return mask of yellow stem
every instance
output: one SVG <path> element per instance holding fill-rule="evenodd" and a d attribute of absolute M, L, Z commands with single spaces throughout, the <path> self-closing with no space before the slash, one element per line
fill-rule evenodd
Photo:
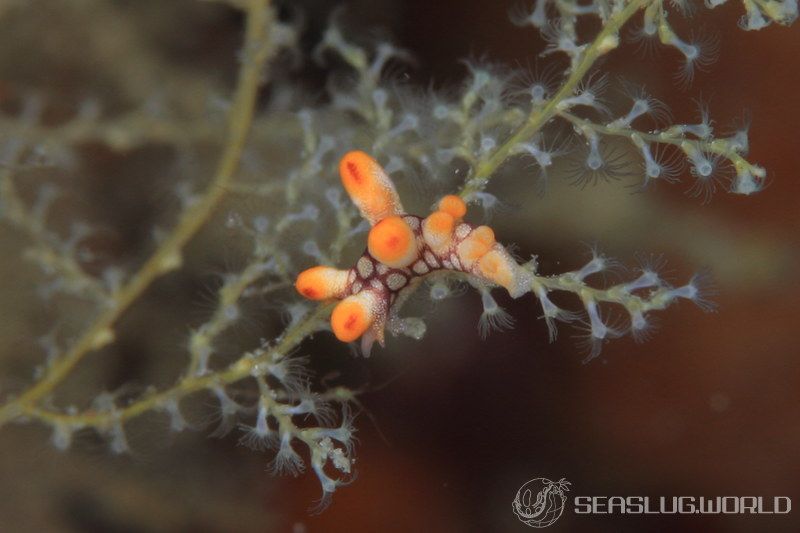
<path fill-rule="evenodd" d="M 258 88 L 263 76 L 264 66 L 272 51 L 266 32 L 270 28 L 273 14 L 268 0 L 252 0 L 248 8 L 244 46 L 244 59 L 239 71 L 237 87 L 228 121 L 228 138 L 214 178 L 200 201 L 193 205 L 184 212 L 174 230 L 115 297 L 113 307 L 102 313 L 80 337 L 65 355 L 50 366 L 43 377 L 24 393 L 0 407 L 0 424 L 18 416 L 37 401 L 54 389 L 88 353 L 100 348 L 113 340 L 113 326 L 120 317 L 145 291 L 156 278 L 180 266 L 182 249 L 208 220 L 224 197 L 238 167 L 252 121 Z"/>
<path fill-rule="evenodd" d="M 528 140 L 557 114 L 559 103 L 572 96 L 575 89 L 598 58 L 608 51 L 608 45 L 609 39 L 615 36 L 626 22 L 643 7 L 647 5 L 650 0 L 632 0 L 624 9 L 610 17 L 592 43 L 584 52 L 582 57 L 558 91 L 543 107 L 534 109 L 524 124 L 505 142 L 495 150 L 489 158 L 481 162 L 477 167 L 475 177 L 466 182 L 458 194 L 464 198 L 482 190 L 492 175 L 520 144 Z"/>
<path fill-rule="evenodd" d="M 330 303 L 322 303 L 282 336 L 278 344 L 261 356 L 253 357 L 248 353 L 221 371 L 198 376 L 186 376 L 171 388 L 139 399 L 129 405 L 112 412 L 91 410 L 77 414 L 61 413 L 33 406 L 26 407 L 24 414 L 50 424 L 65 424 L 81 427 L 105 428 L 111 424 L 125 421 L 157 408 L 165 406 L 169 400 L 178 400 L 192 393 L 218 386 L 223 386 L 234 383 L 254 374 L 254 368 L 260 364 L 276 363 L 303 341 L 306 337 L 319 329 L 320 323 L 329 315 L 334 305 Z"/>

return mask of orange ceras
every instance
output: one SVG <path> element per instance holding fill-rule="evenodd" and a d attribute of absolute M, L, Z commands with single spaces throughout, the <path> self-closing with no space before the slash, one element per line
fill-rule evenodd
<path fill-rule="evenodd" d="M 342 157 L 339 167 L 342 183 L 360 213 L 372 226 L 367 239 L 367 249 L 352 268 L 344 269 L 322 266 L 313 267 L 299 274 L 295 284 L 297 291 L 306 298 L 314 300 L 341 299 L 331 314 L 331 329 L 340 341 L 351 342 L 361 338 L 363 353 L 368 354 L 374 342 L 384 343 L 384 331 L 392 306 L 404 291 L 411 291 L 422 277 L 433 272 L 448 270 L 465 273 L 506 288 L 514 298 L 530 290 L 531 275 L 515 261 L 495 239 L 494 232 L 487 226 L 474 227 L 462 221 L 467 211 L 466 203 L 458 196 L 448 194 L 438 202 L 436 211 L 426 218 L 405 213 L 393 183 L 382 167 L 370 156 L 360 151 L 351 151 Z"/>
<path fill-rule="evenodd" d="M 322 266 L 318 266 L 306 270 L 299 275 L 295 283 L 295 287 L 300 294 L 311 300 L 323 300 L 338 297 L 345 289 L 347 285 L 347 272 L 336 269 L 332 267 Z"/>
<path fill-rule="evenodd" d="M 343 300 L 335 307 L 331 317 L 331 326 L 334 333 L 339 340 L 345 342 L 351 342 L 362 336 L 373 323 L 375 319 L 375 309 L 378 304 L 376 293 L 365 291 L 350 296 Z"/>
<path fill-rule="evenodd" d="M 449 213 L 442 211 L 438 211 L 433 213 L 423 221 L 423 237 L 428 245 L 435 251 L 440 251 L 447 248 L 451 243 L 455 221 L 454 217 Z"/>
<path fill-rule="evenodd" d="M 438 209 L 451 215 L 455 219 L 463 218 L 466 213 L 467 207 L 464 201 L 459 196 L 453 195 L 447 195 L 441 199 L 438 205 Z"/>
<path fill-rule="evenodd" d="M 368 252 L 376 259 L 389 267 L 400 268 L 407 266 L 417 257 L 417 241 L 416 236 L 407 222 L 398 216 L 391 216 L 380 221 L 370 231 L 368 237 Z"/>

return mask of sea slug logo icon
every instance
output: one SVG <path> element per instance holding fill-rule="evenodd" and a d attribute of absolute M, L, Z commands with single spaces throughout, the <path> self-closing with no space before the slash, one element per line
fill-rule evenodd
<path fill-rule="evenodd" d="M 543 528 L 551 525 L 559 519 L 563 512 L 567 498 L 565 494 L 569 489 L 570 483 L 563 478 L 557 482 L 544 478 L 535 478 L 525 483 L 518 491 L 512 504 L 513 511 L 520 521 L 531 527 Z"/>

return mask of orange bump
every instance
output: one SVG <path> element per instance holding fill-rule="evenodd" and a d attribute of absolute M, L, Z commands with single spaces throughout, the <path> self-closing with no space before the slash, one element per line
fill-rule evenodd
<path fill-rule="evenodd" d="M 334 309 L 331 316 L 331 326 L 336 338 L 343 342 L 351 342 L 363 335 L 375 321 L 376 313 L 376 296 L 370 291 L 363 291 L 357 294 L 349 296 L 340 302 Z"/>
<path fill-rule="evenodd" d="M 295 283 L 295 287 L 298 292 L 305 297 L 312 300 L 321 300 L 338 297 L 344 290 L 347 283 L 348 271 L 325 266 L 316 266 L 304 271 L 299 274 Z"/>
<path fill-rule="evenodd" d="M 491 281 L 500 285 L 509 290 L 512 284 L 514 275 L 510 263 L 511 259 L 505 254 L 497 250 L 492 250 L 484 255 L 478 262 L 478 269 L 481 274 Z"/>
<path fill-rule="evenodd" d="M 478 226 L 458 245 L 457 252 L 464 266 L 469 267 L 476 261 L 482 257 L 494 246 L 495 242 L 494 232 L 487 226 Z"/>
<path fill-rule="evenodd" d="M 436 251 L 440 251 L 445 248 L 450 244 L 455 224 L 455 219 L 450 213 L 443 211 L 436 211 L 427 217 L 422 223 L 423 237 L 427 244 Z"/>
<path fill-rule="evenodd" d="M 461 218 L 466 214 L 467 208 L 466 204 L 459 196 L 453 195 L 447 195 L 440 200 L 438 206 L 439 210 L 449 213 L 456 220 Z"/>
<path fill-rule="evenodd" d="M 484 245 L 487 249 L 494 245 L 496 241 L 494 232 L 490 227 L 486 226 L 479 226 L 472 231 L 468 237 L 470 239 L 472 239 Z"/>
<path fill-rule="evenodd" d="M 360 151 L 351 151 L 344 155 L 340 162 L 339 169 L 343 185 L 354 203 L 360 211 L 363 217 L 373 225 L 384 218 L 403 213 L 403 209 L 397 193 L 391 180 L 380 165 L 374 159 L 364 152 Z"/>
<path fill-rule="evenodd" d="M 416 237 L 410 226 L 400 216 L 391 216 L 380 221 L 371 229 L 368 238 L 368 250 L 373 257 L 385 265 L 396 268 L 402 268 L 412 263 L 418 256 Z"/>

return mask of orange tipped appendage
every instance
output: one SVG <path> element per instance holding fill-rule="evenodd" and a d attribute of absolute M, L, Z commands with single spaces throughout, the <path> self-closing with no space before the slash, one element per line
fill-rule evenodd
<path fill-rule="evenodd" d="M 295 283 L 295 287 L 298 292 L 305 297 L 312 300 L 323 300 L 332 298 L 341 297 L 347 285 L 348 271 L 325 266 L 316 266 L 304 271 L 299 274 Z"/>
<path fill-rule="evenodd" d="M 443 211 L 436 211 L 427 217 L 422 224 L 423 237 L 426 243 L 435 251 L 440 253 L 449 247 L 452 241 L 452 237 L 455 224 L 455 219 L 450 213 Z"/>
<path fill-rule="evenodd" d="M 508 254 L 495 249 L 490 251 L 482 256 L 478 262 L 478 270 L 482 276 L 497 284 L 502 286 L 511 292 L 514 287 L 514 269 L 517 265 Z"/>
<path fill-rule="evenodd" d="M 487 226 L 479 226 L 472 231 L 457 247 L 457 253 L 462 264 L 468 268 L 487 253 L 493 247 L 496 242 L 494 232 Z"/>
<path fill-rule="evenodd" d="M 378 311 L 378 298 L 372 291 L 363 291 L 346 298 L 336 305 L 331 316 L 331 327 L 337 339 L 343 342 L 351 342 L 359 338 L 372 326 L 376 319 Z"/>
<path fill-rule="evenodd" d="M 395 268 L 402 268 L 411 264 L 418 256 L 418 248 L 416 235 L 407 222 L 398 216 L 391 216 L 380 221 L 371 229 L 368 238 L 368 250 L 371 256 L 387 266 Z"/>
<path fill-rule="evenodd" d="M 480 226 L 475 228 L 467 238 L 486 246 L 487 249 L 494 245 L 496 241 L 494 231 L 490 227 L 486 226 Z"/>
<path fill-rule="evenodd" d="M 372 157 L 361 151 L 351 151 L 344 155 L 340 162 L 339 169 L 342 182 L 351 199 L 358 208 L 364 218 L 374 225 L 385 218 L 403 213 L 403 208 L 393 184 L 383 169 Z"/>
<path fill-rule="evenodd" d="M 466 214 L 467 208 L 466 204 L 459 196 L 453 195 L 447 195 L 440 200 L 438 206 L 438 211 L 443 211 L 451 215 L 455 220 L 461 219 Z"/>
<path fill-rule="evenodd" d="M 495 239 L 495 233 L 487 226 L 474 227 L 463 220 L 468 208 L 460 196 L 448 195 L 440 199 L 434 212 L 423 218 L 405 213 L 393 184 L 384 170 L 372 157 L 361 151 L 350 151 L 342 157 L 339 168 L 343 186 L 362 215 L 372 226 L 367 239 L 367 249 L 352 269 L 344 270 L 323 266 L 313 267 L 299 274 L 295 283 L 298 292 L 310 300 L 339 299 L 330 316 L 331 329 L 338 340 L 349 343 L 361 338 L 361 350 L 367 356 L 375 342 L 383 345 L 386 323 L 394 316 L 391 312 L 393 305 L 401 305 L 421 277 L 438 271 L 449 270 L 467 274 L 506 288 L 514 299 L 532 290 L 534 274 L 516 262 Z"/>

